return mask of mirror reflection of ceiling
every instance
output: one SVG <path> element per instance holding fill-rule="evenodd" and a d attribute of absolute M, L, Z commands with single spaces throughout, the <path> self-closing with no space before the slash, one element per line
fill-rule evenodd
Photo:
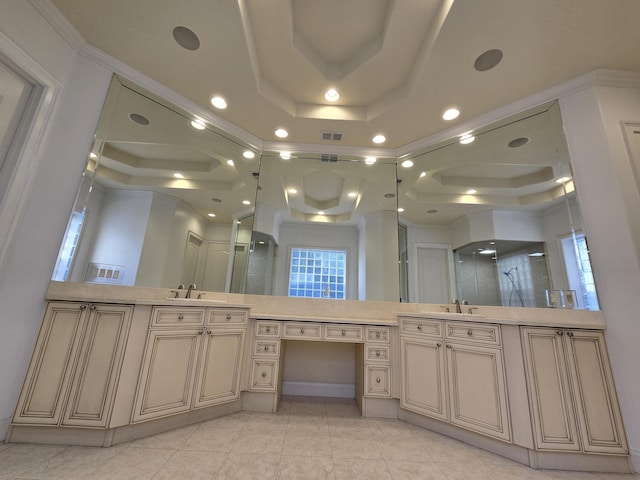
<path fill-rule="evenodd" d="M 51 0 L 87 42 L 201 106 L 214 118 L 227 122 L 264 143 L 256 147 L 271 151 L 275 145 L 318 145 L 313 151 L 326 151 L 330 148 L 379 148 L 371 142 L 376 133 L 387 135 L 383 148 L 397 149 L 598 68 L 637 70 L 640 59 L 639 1 L 635 0 L 549 0 L 521 1 L 497 0 L 257 0 L 218 1 L 174 0 Z M 474 62 L 483 52 L 493 49 L 502 50 L 502 60 L 492 70 L 474 69 Z M 197 49 L 190 50 L 178 45 L 171 32 L 182 25 L 198 35 Z M 213 95 L 223 95 L 229 104 L 227 110 L 214 110 L 209 101 Z M 458 108 L 462 115 L 448 124 L 440 116 L 450 105 Z M 342 94 L 334 104 L 325 100 L 322 94 L 331 86 Z M 276 128 L 286 128 L 290 133 L 285 143 L 274 136 Z M 322 140 L 322 132 L 342 133 L 342 140 Z"/>

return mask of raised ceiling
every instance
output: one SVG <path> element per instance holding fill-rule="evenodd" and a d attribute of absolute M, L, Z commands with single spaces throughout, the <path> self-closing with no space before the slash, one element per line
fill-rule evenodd
<path fill-rule="evenodd" d="M 161 83 L 268 144 L 283 144 L 273 134 L 278 126 L 289 131 L 288 143 L 373 148 L 372 137 L 381 132 L 388 138 L 383 147 L 398 148 L 598 68 L 636 70 L 640 64 L 640 2 L 636 0 L 322 0 L 182 0 L 52 0 L 57 7 L 88 43 Z M 199 36 L 200 48 L 190 51 L 178 45 L 171 34 L 176 26 L 188 27 Z M 474 70 L 475 59 L 490 48 L 503 50 L 503 60 L 487 72 Z M 224 111 L 213 110 L 209 102 L 212 95 L 222 95 L 230 105 Z M 328 104 L 322 96 L 328 87 L 338 88 L 342 96 L 336 104 Z M 463 112 L 458 119 L 447 124 L 440 116 L 451 105 Z M 343 133 L 342 141 L 321 140 L 322 131 Z"/>

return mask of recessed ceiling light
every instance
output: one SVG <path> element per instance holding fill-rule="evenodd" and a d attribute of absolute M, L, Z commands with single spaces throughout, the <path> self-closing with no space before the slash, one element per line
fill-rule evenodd
<path fill-rule="evenodd" d="M 458 117 L 460 113 L 459 109 L 454 108 L 450 108 L 443 113 L 442 118 L 445 120 L 449 121 L 454 119 Z"/>
<path fill-rule="evenodd" d="M 384 135 L 380 134 L 376 135 L 375 135 L 372 140 L 374 143 L 379 144 L 383 143 L 386 141 L 386 137 Z"/>
<path fill-rule="evenodd" d="M 191 126 L 196 129 L 199 130 L 204 130 L 206 127 L 205 122 L 201 119 L 197 118 L 197 119 L 191 121 Z"/>
<path fill-rule="evenodd" d="M 330 88 L 325 92 L 324 96 L 327 101 L 333 102 L 337 101 L 340 97 L 340 93 L 334 88 Z"/>
<path fill-rule="evenodd" d="M 282 151 L 284 152 L 280 152 L 280 154 L 279 154 L 282 159 L 287 160 L 291 158 L 291 152 Z"/>
<path fill-rule="evenodd" d="M 384 198 L 394 198 L 397 196 L 393 193 L 386 193 L 385 195 L 384 193 Z"/>
<path fill-rule="evenodd" d="M 522 147 L 530 142 L 530 138 L 524 137 L 519 137 L 509 142 L 508 145 L 509 147 L 514 148 Z"/>
<path fill-rule="evenodd" d="M 226 101 L 223 97 L 219 96 L 215 96 L 210 99 L 211 103 L 215 108 L 220 109 L 226 109 L 228 105 Z"/>
<path fill-rule="evenodd" d="M 414 164 L 412 160 L 404 160 L 401 164 L 402 167 L 405 168 L 409 168 L 413 167 Z"/>
<path fill-rule="evenodd" d="M 230 159 L 226 161 L 227 165 L 232 166 L 234 166 L 234 161 L 231 159 Z"/>
<path fill-rule="evenodd" d="M 216 217 L 216 214 L 214 213 L 208 213 L 208 216 L 214 218 L 212 217 Z"/>
<path fill-rule="evenodd" d="M 215 203 L 221 203 L 222 201 L 221 199 L 217 198 L 211 198 L 211 201 Z"/>
<path fill-rule="evenodd" d="M 177 172 L 173 174 L 174 177 L 180 179 L 184 179 L 184 175 L 180 173 Z"/>
<path fill-rule="evenodd" d="M 496 250 L 488 249 L 483 249 L 479 251 L 479 254 L 484 255 L 492 255 L 496 253 Z"/>
<path fill-rule="evenodd" d="M 252 203 L 248 200 L 244 200 L 241 202 L 245 205 L 249 205 Z"/>
<path fill-rule="evenodd" d="M 536 252 L 532 253 L 529 253 L 528 256 L 531 257 L 541 257 L 545 255 L 545 253 L 541 252 Z"/>
<path fill-rule="evenodd" d="M 466 194 L 471 195 L 478 193 L 476 189 L 470 189 L 466 191 Z"/>
<path fill-rule="evenodd" d="M 471 143 L 475 140 L 475 136 L 472 135 L 468 133 L 461 136 L 459 142 L 461 144 L 467 144 Z"/>
<path fill-rule="evenodd" d="M 323 211 L 318 211 L 317 214 L 319 215 L 323 215 L 326 213 Z"/>
<path fill-rule="evenodd" d="M 287 130 L 280 128 L 276 130 L 275 131 L 275 135 L 280 138 L 284 138 L 288 137 L 288 133 Z"/>
<path fill-rule="evenodd" d="M 252 159 L 255 158 L 255 153 L 249 150 L 247 150 L 243 152 L 243 157 L 248 159 Z"/>
<path fill-rule="evenodd" d="M 562 184 L 566 183 L 571 180 L 571 177 L 564 176 L 555 180 L 556 183 Z"/>
<path fill-rule="evenodd" d="M 150 122 L 147 118 L 140 114 L 134 113 L 130 113 L 129 116 L 130 120 L 137 124 L 142 126 L 146 126 L 150 124 Z"/>
<path fill-rule="evenodd" d="M 296 194 L 298 193 L 297 189 L 293 188 L 289 188 L 288 191 L 291 194 Z"/>
<path fill-rule="evenodd" d="M 173 36 L 176 42 L 182 47 L 186 49 L 191 51 L 196 50 L 200 47 L 200 41 L 197 35 L 193 31 L 186 27 L 182 26 L 178 26 L 173 29 Z"/>
<path fill-rule="evenodd" d="M 91 152 L 89 156 L 91 159 L 95 159 L 99 157 L 98 156 L 96 153 L 92 152 Z"/>
<path fill-rule="evenodd" d="M 405 211 L 405 209 L 401 207 L 400 207 L 396 210 L 400 213 L 401 213 Z"/>
<path fill-rule="evenodd" d="M 369 165 L 375 164 L 377 160 L 375 157 L 365 157 L 365 163 Z"/>
<path fill-rule="evenodd" d="M 430 209 L 432 210 L 428 210 L 427 213 L 429 214 L 433 214 L 438 213 L 438 211 L 434 209 Z"/>
<path fill-rule="evenodd" d="M 348 195 L 348 197 L 353 198 L 357 197 L 357 192 L 349 192 Z"/>
<path fill-rule="evenodd" d="M 427 174 L 427 172 L 426 171 L 422 171 L 419 176 L 421 178 L 425 177 Z"/>
<path fill-rule="evenodd" d="M 474 63 L 474 68 L 479 71 L 486 71 L 493 68 L 499 64 L 503 57 L 503 52 L 498 49 L 491 49 L 484 52 L 478 56 Z"/>

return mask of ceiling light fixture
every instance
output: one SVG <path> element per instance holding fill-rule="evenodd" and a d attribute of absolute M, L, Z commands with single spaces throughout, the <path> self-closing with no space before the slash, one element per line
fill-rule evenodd
<path fill-rule="evenodd" d="M 476 189 L 470 189 L 466 191 L 466 194 L 471 195 L 478 193 Z"/>
<path fill-rule="evenodd" d="M 245 205 L 249 205 L 252 203 L 248 200 L 244 200 L 241 202 Z"/>
<path fill-rule="evenodd" d="M 561 184 L 567 183 L 567 182 L 571 180 L 571 177 L 564 176 L 555 180 L 556 183 Z"/>
<path fill-rule="evenodd" d="M 212 217 L 216 217 L 216 214 L 214 213 L 208 213 L 208 216 L 214 218 Z"/>
<path fill-rule="evenodd" d="M 226 109 L 228 105 L 227 104 L 226 100 L 222 97 L 218 96 L 215 96 L 210 99 L 211 103 L 215 108 L 220 109 Z"/>
<path fill-rule="evenodd" d="M 357 197 L 357 192 L 349 192 L 348 195 L 349 198 L 353 198 Z"/>
<path fill-rule="evenodd" d="M 405 168 L 410 168 L 414 166 L 414 162 L 411 160 L 404 160 L 401 164 L 402 167 Z"/>
<path fill-rule="evenodd" d="M 469 133 L 465 133 L 467 134 L 463 134 L 460 138 L 459 143 L 465 145 L 471 143 L 475 140 L 475 136 L 474 136 Z"/>
<path fill-rule="evenodd" d="M 227 165 L 232 166 L 234 166 L 234 161 L 231 159 L 230 159 L 226 161 Z"/>
<path fill-rule="evenodd" d="M 450 108 L 443 113 L 442 118 L 447 121 L 453 120 L 459 116 L 460 115 L 460 111 L 458 109 L 454 108 Z"/>
<path fill-rule="evenodd" d="M 321 215 L 325 215 L 325 212 L 323 211 L 318 211 L 318 213 L 316 214 Z"/>
<path fill-rule="evenodd" d="M 493 68 L 499 64 L 503 57 L 503 52 L 498 49 L 491 49 L 484 52 L 478 56 L 474 63 L 474 68 L 478 71 L 485 71 L 489 70 Z"/>
<path fill-rule="evenodd" d="M 173 36 L 175 41 L 182 47 L 188 50 L 192 51 L 197 50 L 200 46 L 200 41 L 197 35 L 193 31 L 186 27 L 182 26 L 178 26 L 173 29 Z"/>
<path fill-rule="evenodd" d="M 275 130 L 275 135 L 280 138 L 284 138 L 288 137 L 288 131 L 282 128 L 277 128 L 279 129 Z"/>
<path fill-rule="evenodd" d="M 375 164 L 377 160 L 375 157 L 365 157 L 365 164 L 370 165 Z"/>
<path fill-rule="evenodd" d="M 530 142 L 530 138 L 524 137 L 519 137 L 509 142 L 508 145 L 511 148 L 516 148 L 521 147 L 529 143 Z"/>
<path fill-rule="evenodd" d="M 204 120 L 197 118 L 191 121 L 191 126 L 196 129 L 199 130 L 204 130 L 206 127 Z"/>
<path fill-rule="evenodd" d="M 129 116 L 130 120 L 139 125 L 144 126 L 148 126 L 150 123 L 149 119 L 148 119 L 142 115 L 137 113 L 130 113 Z"/>
<path fill-rule="evenodd" d="M 184 179 L 184 175 L 180 173 L 177 172 L 173 174 L 174 177 L 178 179 Z"/>
<path fill-rule="evenodd" d="M 373 143 L 380 144 L 385 142 L 386 141 L 386 137 L 384 135 L 380 134 L 376 135 L 372 138 Z"/>
<path fill-rule="evenodd" d="M 426 171 L 422 171 L 419 176 L 419 178 L 422 178 L 426 176 L 427 174 L 427 172 Z"/>
<path fill-rule="evenodd" d="M 288 191 L 291 194 L 297 194 L 298 192 L 296 188 L 289 188 Z"/>
<path fill-rule="evenodd" d="M 291 158 L 291 152 L 283 151 L 284 152 L 280 152 L 280 154 L 279 154 L 282 159 L 287 160 Z"/>
<path fill-rule="evenodd" d="M 496 253 L 496 250 L 488 249 L 483 249 L 479 251 L 479 254 L 484 255 L 492 255 Z"/>
<path fill-rule="evenodd" d="M 96 153 L 92 152 L 91 152 L 89 156 L 91 159 L 95 159 L 99 157 L 98 156 Z"/>
<path fill-rule="evenodd" d="M 400 207 L 397 209 L 398 213 L 401 213 L 405 211 L 405 209 L 401 207 Z"/>
<path fill-rule="evenodd" d="M 255 153 L 249 150 L 247 150 L 243 152 L 243 157 L 248 159 L 252 159 L 255 158 Z"/>
<path fill-rule="evenodd" d="M 324 96 L 326 100 L 330 102 L 334 102 L 338 100 L 340 97 L 340 93 L 334 88 L 330 88 L 325 92 Z"/>

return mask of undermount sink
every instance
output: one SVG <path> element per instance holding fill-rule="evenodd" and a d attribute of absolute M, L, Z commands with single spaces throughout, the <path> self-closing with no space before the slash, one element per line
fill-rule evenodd
<path fill-rule="evenodd" d="M 486 317 L 483 314 L 471 313 L 444 312 L 438 311 L 421 312 L 428 315 L 432 318 L 441 319 L 465 319 L 482 318 Z"/>
<path fill-rule="evenodd" d="M 211 299 L 201 298 L 184 298 L 166 297 L 165 300 L 186 305 L 210 305 L 223 304 L 228 302 L 225 300 Z"/>

